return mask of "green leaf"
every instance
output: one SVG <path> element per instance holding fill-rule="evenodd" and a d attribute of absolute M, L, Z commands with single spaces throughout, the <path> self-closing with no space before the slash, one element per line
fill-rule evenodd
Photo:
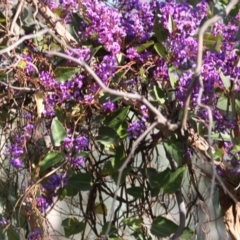
<path fill-rule="evenodd" d="M 120 108 L 116 111 L 110 114 L 106 119 L 106 125 L 111 128 L 115 130 L 116 132 L 120 126 L 125 120 L 128 112 L 130 108 L 128 105 L 128 107 Z"/>
<path fill-rule="evenodd" d="M 204 33 L 203 42 L 204 46 L 208 49 L 218 51 L 221 49 L 222 40 L 222 36 L 220 35 L 214 36 L 213 34 L 209 33 Z"/>
<path fill-rule="evenodd" d="M 65 123 L 63 122 L 66 121 L 67 118 L 66 113 L 65 111 L 58 106 L 54 106 L 54 111 L 56 116 L 61 123 Z"/>
<path fill-rule="evenodd" d="M 117 53 L 116 56 L 117 61 L 118 65 L 119 65 L 123 63 L 125 58 L 124 59 L 124 54 L 122 53 Z"/>
<path fill-rule="evenodd" d="M 64 81 L 71 80 L 72 75 L 78 72 L 79 70 L 79 68 L 73 67 L 57 67 L 54 71 L 56 78 L 57 81 L 59 82 Z"/>
<path fill-rule="evenodd" d="M 153 89 L 151 93 L 152 96 L 153 94 L 153 96 L 161 105 L 164 104 L 166 97 L 164 91 L 161 89 L 156 85 L 155 86 L 154 84 Z"/>
<path fill-rule="evenodd" d="M 128 70 L 127 68 L 127 70 L 123 70 L 116 73 L 114 76 L 111 81 L 114 82 L 119 82 L 120 79 L 124 79 L 124 76 L 127 74 Z"/>
<path fill-rule="evenodd" d="M 153 168 L 147 168 L 146 171 L 147 178 L 149 182 L 151 188 L 154 188 L 159 186 L 159 179 L 157 170 Z"/>
<path fill-rule="evenodd" d="M 154 47 L 155 50 L 158 54 L 160 56 L 164 59 L 168 58 L 167 57 L 167 53 L 166 49 L 162 43 L 160 42 L 159 42 L 155 44 Z"/>
<path fill-rule="evenodd" d="M 71 217 L 71 218 L 64 219 L 62 222 L 62 225 L 64 228 L 65 237 L 71 237 L 69 236 L 77 234 L 83 231 L 85 227 L 85 223 L 83 222 L 79 222 L 75 217 Z"/>
<path fill-rule="evenodd" d="M 64 199 L 67 195 L 67 191 L 65 187 L 64 188 L 60 188 L 57 190 L 57 194 L 60 201 Z"/>
<path fill-rule="evenodd" d="M 79 173 L 70 177 L 67 182 L 69 186 L 71 186 L 76 189 L 80 191 L 87 191 L 91 190 L 92 186 L 92 179 L 90 174 L 88 173 Z"/>
<path fill-rule="evenodd" d="M 115 143 L 116 143 L 120 140 L 118 135 L 114 129 L 110 127 L 102 126 L 99 129 L 98 136 L 96 137 L 96 141 L 102 143 L 104 145 Z"/>
<path fill-rule="evenodd" d="M 151 41 L 147 42 L 143 44 L 141 44 L 141 45 L 136 47 L 136 49 L 138 52 L 139 53 L 143 52 L 144 50 L 148 48 L 154 44 L 154 41 Z"/>
<path fill-rule="evenodd" d="M 160 183 L 163 183 L 162 188 L 165 193 L 175 193 L 181 186 L 183 178 L 186 168 L 186 166 L 183 166 L 178 168 L 174 171 L 164 171 L 164 178 L 162 179 L 159 179 Z M 160 178 L 161 178 L 161 173 L 159 173 Z"/>
<path fill-rule="evenodd" d="M 122 139 L 126 138 L 127 136 L 127 130 L 128 126 L 127 121 L 125 121 L 118 127 L 117 132 L 118 136 Z"/>
<path fill-rule="evenodd" d="M 240 137 L 235 137 L 234 139 L 233 137 L 233 142 L 234 146 L 232 150 L 232 151 L 236 152 L 240 152 Z"/>
<path fill-rule="evenodd" d="M 108 211 L 106 206 L 103 202 L 102 204 L 98 202 L 95 202 L 95 207 L 94 212 L 97 214 L 99 214 L 107 216 Z"/>
<path fill-rule="evenodd" d="M 140 69 L 139 74 L 140 72 L 141 80 L 144 84 L 145 83 L 147 82 L 147 76 L 144 68 L 143 65 Z"/>
<path fill-rule="evenodd" d="M 112 163 L 113 162 L 109 161 L 105 163 L 103 168 L 101 172 L 101 175 L 105 176 L 110 175 L 114 172 L 113 165 L 112 167 Z"/>
<path fill-rule="evenodd" d="M 107 231 L 109 223 L 110 222 L 106 222 L 102 228 L 101 233 L 101 235 L 105 235 Z M 110 236 L 115 233 L 117 233 L 117 230 L 113 225 L 112 223 L 111 226 L 110 230 L 108 234 Z"/>
<path fill-rule="evenodd" d="M 240 101 L 237 99 L 235 99 L 235 109 L 237 114 L 240 115 Z"/>
<path fill-rule="evenodd" d="M 63 9 L 58 7 L 59 8 L 55 8 L 52 10 L 54 14 L 55 14 L 59 17 L 62 15 Z"/>
<path fill-rule="evenodd" d="M 27 64 L 25 60 L 21 60 L 19 61 L 17 66 L 22 69 L 24 69 L 25 68 Z"/>
<path fill-rule="evenodd" d="M 193 236 L 194 233 L 195 232 L 190 229 L 191 228 L 185 227 L 183 232 L 180 238 L 180 240 L 187 240 L 191 239 L 192 235 Z"/>
<path fill-rule="evenodd" d="M 126 225 L 132 230 L 136 232 L 137 230 L 137 232 L 141 232 L 142 223 L 141 219 L 133 218 L 124 218 L 122 222 Z"/>
<path fill-rule="evenodd" d="M 80 39 L 78 34 L 79 30 L 79 25 L 80 27 L 83 23 L 84 25 L 84 20 L 78 12 L 74 13 L 71 13 L 71 15 L 70 22 L 68 26 L 68 30 L 75 39 L 80 43 L 80 40 L 81 42 L 81 44 L 83 44 L 81 40 Z"/>
<path fill-rule="evenodd" d="M 56 118 L 53 118 L 51 126 L 51 132 L 50 137 L 51 135 L 51 141 L 53 145 L 53 146 L 58 147 L 62 144 L 61 143 L 66 136 L 66 132 L 65 129 L 59 120 L 55 117 Z"/>
<path fill-rule="evenodd" d="M 51 167 L 60 162 L 63 158 L 63 157 L 62 153 L 56 152 L 50 152 L 40 163 L 40 172 L 41 172 Z"/>
<path fill-rule="evenodd" d="M 225 111 L 228 109 L 228 100 L 226 96 L 225 95 L 221 95 L 219 99 L 218 98 L 217 107 L 219 109 Z M 231 111 L 231 106 L 229 106 L 229 111 Z"/>
<path fill-rule="evenodd" d="M 231 84 L 229 75 L 228 77 L 226 76 L 221 72 L 220 74 L 220 78 L 226 90 L 229 91 Z"/>
<path fill-rule="evenodd" d="M 216 133 L 212 132 L 211 135 L 211 139 L 219 141 L 231 141 L 231 139 L 230 135 L 226 133 L 226 134 L 221 133 L 220 135 L 220 133 Z M 208 137 L 208 135 L 206 134 L 203 136 Z"/>
<path fill-rule="evenodd" d="M 223 153 L 221 149 L 217 149 L 214 154 L 213 156 L 214 160 L 221 160 L 223 155 Z"/>
<path fill-rule="evenodd" d="M 168 68 L 168 72 L 170 83 L 172 88 L 175 89 L 176 87 L 176 83 L 178 82 L 178 78 L 176 74 L 176 68 L 172 66 L 173 67 Z"/>
<path fill-rule="evenodd" d="M 158 42 L 160 42 L 160 43 L 165 41 L 167 38 L 169 34 L 169 31 L 168 30 L 164 28 L 163 24 L 161 24 L 157 15 L 160 13 L 158 11 L 155 16 L 154 23 L 154 31 L 155 35 L 157 38 Z"/>
<path fill-rule="evenodd" d="M 16 240 L 20 240 L 20 235 L 19 234 L 12 225 L 7 229 L 7 235 L 9 240 L 12 239 Z"/>
<path fill-rule="evenodd" d="M 91 58 L 95 56 L 98 51 L 102 48 L 102 45 L 101 45 L 99 46 L 98 46 L 92 49 L 91 52 Z"/>
<path fill-rule="evenodd" d="M 178 226 L 173 222 L 168 219 L 165 218 L 161 216 L 158 216 L 158 217 L 154 219 L 152 224 L 151 231 L 152 234 L 158 237 L 168 237 L 175 232 Z"/>
<path fill-rule="evenodd" d="M 123 164 L 125 160 L 126 155 L 125 157 L 124 147 L 121 145 L 119 146 L 115 149 L 115 154 L 111 161 L 114 171 L 118 171 L 118 170 Z"/>
<path fill-rule="evenodd" d="M 216 38 L 216 42 L 215 49 L 216 51 L 220 51 L 221 50 L 222 40 L 222 35 L 217 35 Z"/>
<path fill-rule="evenodd" d="M 131 195 L 132 196 L 137 199 L 142 197 L 143 188 L 141 187 L 130 187 L 132 188 L 127 188 L 126 190 L 127 194 Z"/>
<path fill-rule="evenodd" d="M 165 149 L 178 164 L 181 165 L 183 156 L 184 155 L 183 148 L 184 150 L 183 144 L 182 142 L 171 140 L 172 141 L 164 142 L 164 144 L 163 144 Z"/>
<path fill-rule="evenodd" d="M 126 177 L 131 170 L 131 169 L 132 168 L 128 167 L 123 170 L 120 182 L 121 185 L 126 179 Z M 112 177 L 115 182 L 116 185 L 118 180 L 119 174 L 118 170 L 116 173 L 115 171 L 112 175 Z"/>
<path fill-rule="evenodd" d="M 71 196 L 69 197 L 76 196 L 78 194 L 79 190 L 70 185 L 68 185 L 65 187 L 66 191 L 66 196 Z"/>
<path fill-rule="evenodd" d="M 5 26 L 6 24 L 6 18 L 2 12 L 0 12 L 0 23 Z"/>
<path fill-rule="evenodd" d="M 168 28 L 169 32 L 172 32 L 173 31 L 175 27 L 174 23 L 173 18 L 170 14 L 169 16 L 168 23 Z"/>

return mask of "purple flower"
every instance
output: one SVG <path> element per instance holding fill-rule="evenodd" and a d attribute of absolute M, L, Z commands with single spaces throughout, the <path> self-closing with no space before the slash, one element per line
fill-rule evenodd
<path fill-rule="evenodd" d="M 113 104 L 110 100 L 107 102 L 103 103 L 103 108 L 102 106 L 103 111 L 107 111 L 112 112 L 115 108 L 114 102 Z"/>
<path fill-rule="evenodd" d="M 23 165 L 22 161 L 18 158 L 13 158 L 11 159 L 10 160 L 10 164 L 15 168 L 19 168 L 23 166 Z"/>
<path fill-rule="evenodd" d="M 142 121 L 145 122 L 147 121 L 148 117 L 148 110 L 146 106 L 145 105 L 141 105 L 140 110 L 141 108 L 142 117 Z"/>
<path fill-rule="evenodd" d="M 85 149 L 83 148 L 87 148 L 89 143 L 87 138 L 84 136 L 81 136 L 77 137 L 74 141 L 74 142 L 73 146 L 76 151 L 79 151 Z"/>
<path fill-rule="evenodd" d="M 83 156 L 73 156 L 75 157 L 71 157 L 70 162 L 71 165 L 75 167 L 78 167 L 83 165 L 84 160 L 85 160 Z"/>
<path fill-rule="evenodd" d="M 36 199 L 36 203 L 38 208 L 41 213 L 43 213 L 48 207 L 49 206 L 47 201 L 45 197 L 37 197 Z"/>
<path fill-rule="evenodd" d="M 88 21 L 83 23 L 79 30 L 79 36 L 83 38 L 90 38 L 99 41 L 99 43 L 103 44 L 108 51 L 114 54 L 120 51 L 120 47 L 122 39 L 127 35 L 121 23 L 121 13 L 115 8 L 110 7 L 101 1 L 97 0 L 86 0 L 82 2 L 82 3 L 85 8 L 84 14 L 84 18 L 88 19 Z"/>
<path fill-rule="evenodd" d="M 41 235 L 40 230 L 41 229 L 35 228 L 33 232 L 29 233 L 27 237 L 28 240 L 40 240 L 41 239 Z"/>
<path fill-rule="evenodd" d="M 136 49 L 132 47 L 128 49 L 127 49 L 126 53 L 126 57 L 132 60 L 133 59 L 136 57 L 140 56 L 139 55 Z"/>
<path fill-rule="evenodd" d="M 55 0 L 43 0 L 43 3 L 47 5 L 51 10 L 53 10 L 55 6 Z"/>
<path fill-rule="evenodd" d="M 24 70 L 26 74 L 27 75 L 29 76 L 36 70 L 33 68 L 34 67 L 27 63 L 32 63 L 32 58 L 28 55 L 22 55 L 22 57 L 26 62 L 26 66 L 25 64 Z"/>
<path fill-rule="evenodd" d="M 67 161 L 71 166 L 76 167 L 80 167 L 82 166 L 84 161 L 85 161 L 85 158 L 82 156 L 75 156 L 65 155 L 65 161 Z"/>
<path fill-rule="evenodd" d="M 130 138 L 139 137 L 144 130 L 145 130 L 145 126 L 143 122 L 141 120 L 137 120 L 133 122 L 128 125 L 127 134 L 128 132 L 128 137 Z"/>
<path fill-rule="evenodd" d="M 23 129 L 23 133 L 22 137 L 26 139 L 29 139 L 32 135 L 34 127 L 33 124 L 28 123 Z"/>
<path fill-rule="evenodd" d="M 56 82 L 55 79 L 50 76 L 49 72 L 43 71 L 42 70 L 39 74 L 39 78 L 44 86 L 47 88 L 50 88 L 51 90 L 52 86 L 53 88 Z"/>
<path fill-rule="evenodd" d="M 103 59 L 101 63 L 100 63 L 96 72 L 97 74 L 106 85 L 108 83 L 107 80 L 114 76 L 115 71 L 117 64 L 116 58 L 115 56 L 106 55 Z"/>
<path fill-rule="evenodd" d="M 55 173 L 50 176 L 49 177 L 47 181 L 43 186 L 44 187 L 46 191 L 53 193 L 57 191 L 56 190 L 60 187 L 62 187 L 65 183 L 66 179 L 64 174 L 57 174 Z"/>
<path fill-rule="evenodd" d="M 88 61 L 90 58 L 90 49 L 86 47 L 85 48 L 79 49 L 74 49 L 74 51 L 70 50 L 67 50 L 65 51 L 67 55 L 68 55 L 77 59 L 81 61 Z"/>
<path fill-rule="evenodd" d="M 0 226 L 4 226 L 7 225 L 7 220 L 3 217 L 0 221 Z"/>
<path fill-rule="evenodd" d="M 70 151 L 72 149 L 73 145 L 73 139 L 70 137 L 65 137 L 62 142 L 62 144 L 66 151 Z"/>
<path fill-rule="evenodd" d="M 90 103 L 92 102 L 93 98 L 93 96 L 88 94 L 85 94 L 84 97 L 84 101 Z"/>

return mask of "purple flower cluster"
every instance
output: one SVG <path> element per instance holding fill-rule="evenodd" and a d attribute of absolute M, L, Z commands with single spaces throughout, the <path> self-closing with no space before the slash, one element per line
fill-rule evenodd
<path fill-rule="evenodd" d="M 39 228 L 35 228 L 33 232 L 29 233 L 27 237 L 28 240 L 40 240 L 41 239 L 41 235 L 40 230 Z"/>
<path fill-rule="evenodd" d="M 56 80 L 52 77 L 51 77 L 49 72 L 45 71 L 41 71 L 39 74 L 39 78 L 41 82 L 41 84 L 47 88 L 48 89 L 52 89 L 54 87 Z"/>
<path fill-rule="evenodd" d="M 81 49 L 68 50 L 68 49 L 65 51 L 67 55 L 68 55 L 82 61 L 85 60 L 83 61 L 88 61 L 90 58 L 90 49 L 86 47 L 85 47 Z"/>
<path fill-rule="evenodd" d="M 83 33 L 87 37 L 98 40 L 102 44 L 105 46 L 106 50 L 113 54 L 120 52 L 122 39 L 127 35 L 124 28 L 121 24 L 121 15 L 118 10 L 110 7 L 101 1 L 97 0 L 86 0 L 82 3 L 85 8 L 84 17 L 89 20 L 85 23 L 84 28 L 81 32 L 79 31 L 80 37 Z"/>
<path fill-rule="evenodd" d="M 4 226 L 7 225 L 7 220 L 3 217 L 0 221 L 0 226 Z"/>
<path fill-rule="evenodd" d="M 45 210 L 46 212 L 46 210 L 49 206 L 49 205 L 46 198 L 44 197 L 37 197 L 36 200 L 37 207 L 42 214 Z"/>
<path fill-rule="evenodd" d="M 108 101 L 104 103 L 103 104 L 102 108 L 104 112 L 110 112 L 114 111 L 115 107 L 114 103 L 109 100 L 110 101 Z"/>
<path fill-rule="evenodd" d="M 75 166 L 82 166 L 85 159 L 81 154 L 82 151 L 88 148 L 89 143 L 88 139 L 84 136 L 79 136 L 75 138 L 74 139 L 70 137 L 65 137 L 62 143 L 62 147 L 63 145 L 65 152 L 66 150 L 65 159 L 66 161 L 70 163 L 70 165 Z"/>
<path fill-rule="evenodd" d="M 128 137 L 131 138 L 136 138 L 140 136 L 141 134 L 142 133 L 143 133 L 146 128 L 144 122 L 140 120 L 137 120 L 133 122 L 128 125 L 127 134 L 128 132 Z"/>
<path fill-rule="evenodd" d="M 43 0 L 44 5 L 45 4 L 52 10 L 56 7 L 55 4 L 56 3 L 55 0 Z"/>
<path fill-rule="evenodd" d="M 78 1 L 74 0 L 60 0 L 59 2 L 60 6 L 59 7 L 63 10 L 61 14 L 61 19 L 65 20 L 64 21 L 64 22 L 69 23 L 71 18 L 71 14 L 74 12 L 76 12 L 79 6 Z"/>
<path fill-rule="evenodd" d="M 131 60 L 135 59 L 133 58 L 138 58 L 139 56 L 139 55 L 136 49 L 132 47 L 131 47 L 127 49 L 126 52 L 126 57 Z"/>
<path fill-rule="evenodd" d="M 26 74 L 26 75 L 30 76 L 35 70 L 32 65 L 28 64 L 31 63 L 32 63 L 32 58 L 28 55 L 22 55 L 22 57 L 26 62 L 26 66 L 25 64 L 24 70 Z"/>
<path fill-rule="evenodd" d="M 119 6 L 120 4 L 122 10 L 121 19 L 121 23 L 125 30 L 127 39 L 135 40 L 138 44 L 139 43 L 146 41 L 150 38 L 150 35 L 153 30 L 154 16 L 154 14 L 151 7 L 152 4 L 148 1 L 135 0 L 131 0 L 126 2 L 125 0 L 119 0 Z"/>
<path fill-rule="evenodd" d="M 145 122 L 147 121 L 148 117 L 148 110 L 146 106 L 145 105 L 141 105 L 140 109 L 141 111 L 142 117 L 142 121 Z"/>
<path fill-rule="evenodd" d="M 44 108 L 43 115 L 47 117 L 52 117 L 55 115 L 54 108 L 56 106 L 62 106 L 65 108 L 69 107 L 68 106 L 68 102 L 73 100 L 76 101 L 82 101 L 83 99 L 81 92 L 81 91 L 83 84 L 83 80 L 84 76 L 80 74 L 76 74 L 72 75 L 71 79 L 66 81 L 58 82 L 47 73 L 45 72 L 41 72 L 40 77 L 40 81 L 41 79 L 42 83 L 46 89 L 52 89 L 54 92 L 48 94 L 43 103 L 44 103 Z"/>
<path fill-rule="evenodd" d="M 5 153 L 4 153 L 6 157 L 10 157 L 10 164 L 15 168 L 19 168 L 23 166 L 22 157 L 24 153 L 23 144 L 22 138 L 17 135 L 15 135 L 12 140 L 12 143 L 6 146 Z"/>
<path fill-rule="evenodd" d="M 66 185 L 66 175 L 64 174 L 57 174 L 56 173 L 52 174 L 52 175 L 48 177 L 47 181 L 43 184 L 44 190 L 44 191 L 51 192 L 51 193 L 56 192 L 56 190 L 60 187 L 64 187 L 62 186 Z"/>
<path fill-rule="evenodd" d="M 97 69 L 96 72 L 98 76 L 99 76 L 103 83 L 105 83 L 107 85 L 108 82 L 107 81 L 114 76 L 117 64 L 116 58 L 115 56 L 105 55 L 101 63 L 99 64 Z"/>

